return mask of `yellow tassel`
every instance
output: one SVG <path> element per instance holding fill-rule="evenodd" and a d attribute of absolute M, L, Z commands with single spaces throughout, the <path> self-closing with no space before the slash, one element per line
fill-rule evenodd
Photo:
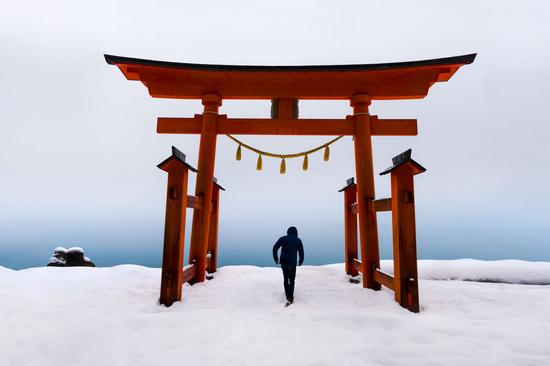
<path fill-rule="evenodd" d="M 324 153 L 324 161 L 328 161 L 330 156 L 330 150 L 328 144 L 325 148 Z"/>
<path fill-rule="evenodd" d="M 236 153 L 236 160 L 239 161 L 241 160 L 241 145 L 239 145 Z"/>
<path fill-rule="evenodd" d="M 280 174 L 285 174 L 286 172 L 286 163 L 284 157 L 281 162 L 280 170 Z"/>
<path fill-rule="evenodd" d="M 309 170 L 308 169 L 308 155 L 305 155 L 304 157 L 302 169 L 305 171 Z"/>
<path fill-rule="evenodd" d="M 260 155 L 258 155 L 257 165 L 256 169 L 259 171 L 262 170 L 262 156 Z"/>

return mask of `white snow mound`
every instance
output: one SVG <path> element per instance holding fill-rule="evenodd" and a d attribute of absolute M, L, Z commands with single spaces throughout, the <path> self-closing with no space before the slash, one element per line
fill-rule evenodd
<path fill-rule="evenodd" d="M 298 267 L 294 305 L 284 309 L 281 269 L 246 266 L 221 267 L 213 280 L 183 288 L 184 300 L 168 308 L 158 305 L 160 270 L 131 265 L 102 268 L 75 267 L 63 268 L 38 268 L 16 271 L 0 268 L 0 364 L 5 365 L 119 365 L 187 364 L 221 365 L 549 365 L 550 345 L 548 338 L 550 327 L 550 286 L 450 281 L 419 280 L 421 312 L 413 315 L 393 301 L 393 292 L 387 289 L 377 292 L 349 283 L 342 264 L 323 266 Z M 548 265 L 513 261 L 487 265 L 468 261 L 458 262 L 452 268 L 438 261 L 421 261 L 420 275 L 438 278 L 495 278 L 496 273 L 513 277 L 511 273 L 527 274 L 534 279 L 546 278 Z"/>
<path fill-rule="evenodd" d="M 74 252 L 80 253 L 84 253 L 84 252 L 83 248 L 79 247 L 72 247 L 67 250 L 68 253 L 76 253 Z"/>
<path fill-rule="evenodd" d="M 509 260 L 487 261 L 472 259 L 459 259 L 457 260 L 418 260 L 418 267 L 419 276 L 421 279 L 444 280 L 456 280 L 486 282 L 519 284 L 550 285 L 550 262 L 533 262 L 518 260 Z M 381 269 L 393 274 L 393 260 L 381 260 Z"/>

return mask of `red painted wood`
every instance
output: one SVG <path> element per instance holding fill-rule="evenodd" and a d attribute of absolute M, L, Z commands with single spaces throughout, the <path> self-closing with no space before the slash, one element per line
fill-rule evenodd
<path fill-rule="evenodd" d="M 346 273 L 353 276 L 358 276 L 358 271 L 353 265 L 353 260 L 358 258 L 357 226 L 357 215 L 352 210 L 353 205 L 355 205 L 357 198 L 357 190 L 355 184 L 349 184 L 344 190 L 344 222 L 345 228 L 344 232 L 345 236 L 345 259 Z"/>
<path fill-rule="evenodd" d="M 292 98 L 277 98 L 277 103 L 278 107 L 277 114 L 277 118 L 281 119 L 285 119 L 292 118 L 293 116 L 293 107 L 294 99 Z"/>
<path fill-rule="evenodd" d="M 394 278 L 390 275 L 384 272 L 377 268 L 374 272 L 374 277 L 375 281 L 385 286 L 390 289 L 394 290 Z"/>
<path fill-rule="evenodd" d="M 210 255 L 207 267 L 207 273 L 213 273 L 217 271 L 218 235 L 219 204 L 220 188 L 215 184 L 213 185 L 212 200 L 212 206 L 210 216 L 210 223 L 208 241 L 207 251 Z"/>
<path fill-rule="evenodd" d="M 197 269 L 196 265 L 192 264 L 190 264 L 183 269 L 182 273 L 182 277 L 183 283 L 188 282 L 193 282 L 194 277 L 195 277 L 197 272 L 196 269 Z"/>
<path fill-rule="evenodd" d="M 186 209 L 188 177 L 188 169 L 184 164 L 176 160 L 172 160 L 163 169 L 169 172 L 168 173 L 164 241 L 161 280 L 160 303 L 169 306 L 176 301 L 180 301 L 182 296 L 182 272 L 184 249 Z"/>
<path fill-rule="evenodd" d="M 357 259 L 355 259 L 352 261 L 352 265 L 355 271 L 359 272 L 357 273 L 361 272 L 362 265 L 360 261 Z"/>
<path fill-rule="evenodd" d="M 404 307 L 414 312 L 419 312 L 418 281 L 416 243 L 415 215 L 414 202 L 414 190 L 413 175 L 416 169 L 411 163 L 405 163 L 391 172 L 392 208 L 392 232 L 393 240 L 395 291 L 395 300 Z"/>
<path fill-rule="evenodd" d="M 329 136 L 346 135 L 354 135 L 355 129 L 353 115 L 343 119 L 277 119 L 255 118 L 229 118 L 225 115 L 219 115 L 216 127 L 217 134 L 248 135 L 325 135 Z M 413 119 L 379 119 L 374 116 L 370 116 L 373 120 L 370 127 L 371 135 L 388 136 L 412 136 L 417 135 L 417 121 Z M 158 117 L 157 122 L 157 132 L 172 134 L 200 134 L 202 129 L 202 115 L 196 115 L 192 118 Z"/>
<path fill-rule="evenodd" d="M 109 56 L 108 62 L 116 65 L 128 80 L 139 80 L 147 87 L 150 95 L 154 97 L 188 99 L 201 99 L 204 94 L 213 93 L 221 96 L 225 99 L 261 99 L 284 98 L 307 99 L 348 99 L 357 94 L 369 94 L 373 100 L 406 99 L 417 99 L 426 96 L 430 87 L 436 82 L 448 80 L 460 67 L 473 61 L 474 54 L 460 57 L 438 60 L 428 60 L 397 65 L 387 64 L 380 68 L 375 65 L 354 65 L 359 67 L 340 66 L 292 68 L 240 67 L 204 65 L 210 67 L 193 67 L 193 65 L 182 65 L 157 63 L 146 60 L 125 59 Z"/>
<path fill-rule="evenodd" d="M 202 199 L 199 197 L 188 195 L 187 198 L 187 208 L 191 208 L 200 210 L 202 207 Z"/>
<path fill-rule="evenodd" d="M 216 95 L 206 95 L 203 97 L 204 113 L 203 111 L 201 138 L 199 148 L 198 169 L 195 196 L 202 198 L 202 208 L 193 210 L 193 221 L 191 239 L 191 249 L 189 259 L 190 263 L 196 260 L 197 272 L 194 282 L 201 282 L 205 281 L 206 261 L 212 202 L 212 195 L 217 134 L 216 131 L 216 124 L 218 117 L 218 109 L 222 102 L 221 98 Z"/>
<path fill-rule="evenodd" d="M 372 201 L 372 207 L 371 209 L 376 212 L 390 211 L 392 210 L 391 199 L 392 198 L 388 198 L 384 199 L 380 199 Z"/>
<path fill-rule="evenodd" d="M 394 290 L 394 278 L 390 275 L 384 272 L 379 269 L 375 269 L 373 273 L 374 280 L 378 283 L 385 286 L 390 289 Z M 355 259 L 354 259 L 351 264 L 355 269 L 356 271 L 361 272 L 362 264 L 359 260 Z"/>
<path fill-rule="evenodd" d="M 374 176 L 372 154 L 372 147 L 370 131 L 370 119 L 368 113 L 368 109 L 370 102 L 370 96 L 359 95 L 354 97 L 351 101 L 354 113 L 355 123 L 355 134 L 354 138 L 357 190 L 358 215 L 361 252 L 362 273 L 363 287 L 375 290 L 380 290 L 380 284 L 375 281 L 373 275 L 374 270 L 380 267 L 376 213 L 370 209 L 371 201 L 375 199 Z"/>
<path fill-rule="evenodd" d="M 415 136 L 418 134 L 417 123 L 417 119 L 380 119 L 376 116 L 370 116 L 370 132 L 372 136 Z"/>

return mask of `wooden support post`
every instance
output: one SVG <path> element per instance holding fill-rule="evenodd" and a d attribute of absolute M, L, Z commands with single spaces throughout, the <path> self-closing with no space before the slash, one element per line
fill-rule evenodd
<path fill-rule="evenodd" d="M 161 280 L 160 303 L 168 306 L 172 305 L 174 301 L 180 301 L 182 296 L 184 243 L 187 200 L 188 170 L 197 171 L 185 163 L 185 155 L 173 147 L 173 155 L 157 166 L 168 173 L 164 242 Z"/>
<path fill-rule="evenodd" d="M 357 214 L 352 210 L 357 201 L 357 192 L 356 185 L 354 182 L 354 178 L 347 179 L 347 185 L 339 191 L 344 191 L 344 220 L 345 228 L 344 232 L 345 238 L 345 262 L 346 274 L 353 276 L 358 276 L 358 270 L 354 267 L 353 262 L 354 260 L 358 259 L 357 227 Z"/>
<path fill-rule="evenodd" d="M 408 294 L 409 282 L 412 279 L 415 284 L 418 280 L 417 271 L 416 240 L 415 223 L 414 197 L 413 176 L 410 169 L 400 169 L 399 171 L 395 171 L 391 173 L 392 205 L 392 221 L 393 239 L 395 294 L 395 300 L 400 303 L 403 307 L 415 312 L 419 312 L 418 295 L 418 286 L 413 287 L 414 294 Z"/>
<path fill-rule="evenodd" d="M 395 299 L 402 306 L 413 312 L 419 312 L 417 260 L 415 218 L 413 176 L 426 171 L 422 166 L 410 158 L 411 149 L 393 158 L 394 166 L 386 170 L 382 174 L 391 173 L 392 234 L 393 238 L 394 282 Z"/>
<path fill-rule="evenodd" d="M 212 206 L 210 216 L 210 226 L 208 240 L 207 253 L 210 253 L 210 259 L 209 264 L 207 268 L 207 273 L 213 273 L 217 271 L 218 247 L 218 230 L 219 208 L 219 204 L 220 190 L 224 190 L 217 182 L 214 178 L 214 183 L 212 189 Z"/>
<path fill-rule="evenodd" d="M 357 198 L 359 221 L 359 233 L 360 237 L 363 287 L 375 290 L 380 290 L 381 286 L 374 279 L 374 270 L 380 267 L 376 213 L 370 209 L 375 196 L 374 178 L 371 135 L 370 117 L 368 110 L 371 100 L 370 96 L 366 95 L 354 95 L 351 100 L 351 106 L 353 107 L 355 128 L 354 139 L 355 156 L 357 187 Z"/>
<path fill-rule="evenodd" d="M 194 209 L 193 218 L 190 255 L 189 260 L 190 265 L 195 260 L 197 270 L 196 275 L 192 282 L 203 282 L 205 278 L 207 248 L 210 226 L 210 222 L 212 202 L 212 195 L 217 134 L 216 131 L 216 124 L 218 117 L 218 109 L 222 102 L 222 98 L 218 95 L 212 94 L 203 95 L 202 103 L 204 107 L 202 126 L 199 150 L 198 167 L 195 196 L 202 198 L 202 209 Z"/>

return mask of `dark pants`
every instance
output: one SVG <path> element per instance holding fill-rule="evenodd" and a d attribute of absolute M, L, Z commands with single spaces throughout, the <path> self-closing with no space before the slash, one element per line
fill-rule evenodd
<path fill-rule="evenodd" d="M 293 300 L 294 289 L 295 285 L 296 267 L 295 265 L 281 264 L 282 272 L 283 270 L 284 284 L 285 293 L 287 300 L 288 300 L 292 302 Z"/>

